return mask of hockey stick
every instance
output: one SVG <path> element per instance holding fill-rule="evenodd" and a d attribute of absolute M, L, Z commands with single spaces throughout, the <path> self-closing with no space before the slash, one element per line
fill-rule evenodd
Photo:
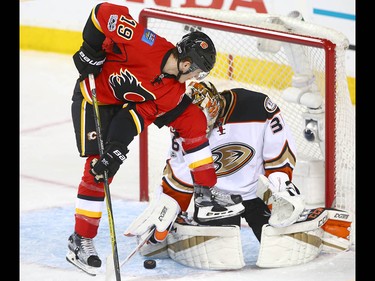
<path fill-rule="evenodd" d="M 138 243 L 138 244 L 126 258 L 122 261 L 121 260 L 120 267 L 121 267 L 133 257 L 143 246 L 143 245 L 147 243 L 147 242 L 153 234 L 156 227 L 154 224 L 150 229 L 148 235 L 142 240 Z M 105 281 L 110 281 L 112 276 L 113 271 L 107 269 L 112 268 L 113 262 L 113 257 L 111 256 L 110 255 L 107 259 L 106 264 L 107 268 L 106 273 L 106 277 Z"/>
<path fill-rule="evenodd" d="M 114 269 L 116 274 L 116 281 L 121 281 L 120 269 L 119 262 L 116 237 L 114 223 L 111 198 L 109 187 L 108 179 L 108 175 L 107 171 L 104 171 L 104 186 L 106 202 L 109 224 L 111 240 L 112 248 Z M 94 116 L 95 123 L 99 150 L 100 156 L 102 156 L 104 152 L 104 145 L 102 137 L 101 128 L 101 124 L 98 104 L 96 94 L 96 88 L 95 79 L 93 74 L 89 74 L 89 80 L 93 102 Z"/>
<path fill-rule="evenodd" d="M 122 261 L 121 260 L 120 267 L 121 267 L 137 252 L 143 247 L 143 245 L 147 243 L 147 242 L 154 233 L 154 231 L 156 228 L 156 226 L 154 224 L 150 229 L 148 234 L 144 239 L 140 241 L 136 248 Z"/>

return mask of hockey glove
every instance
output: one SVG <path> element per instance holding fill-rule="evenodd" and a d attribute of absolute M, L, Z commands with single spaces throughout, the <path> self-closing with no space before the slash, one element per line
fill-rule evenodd
<path fill-rule="evenodd" d="M 303 211 L 304 211 L 305 205 L 304 197 L 300 193 L 298 189 L 291 181 L 286 181 L 286 190 L 278 192 L 273 192 L 271 199 L 272 203 L 271 215 L 269 220 L 269 224 L 274 227 L 285 227 L 290 225 L 296 222 Z"/>
<path fill-rule="evenodd" d="M 125 160 L 127 158 L 126 155 L 129 150 L 121 144 L 117 143 L 110 143 L 99 160 L 95 158 L 92 160 L 91 165 L 92 168 L 89 173 L 93 175 L 96 182 L 104 182 L 104 171 L 108 171 L 108 177 L 110 178 L 114 176 L 117 172 L 120 166 Z"/>
<path fill-rule="evenodd" d="M 81 47 L 73 56 L 73 60 L 77 69 L 80 74 L 79 80 L 82 81 L 87 78 L 90 73 L 94 74 L 95 78 L 101 71 L 106 57 L 105 52 L 101 50 L 99 51 L 94 50 L 92 47 L 85 42 L 84 41 Z"/>
<path fill-rule="evenodd" d="M 124 233 L 125 236 L 139 236 L 142 241 L 151 234 L 151 235 L 148 239 L 147 243 L 156 244 L 164 241 L 168 234 L 171 229 L 174 222 L 181 209 L 178 203 L 175 199 L 164 193 L 162 188 L 163 187 L 159 186 L 154 189 L 154 197 L 149 205 L 132 223 L 127 229 Z M 152 234 L 149 232 L 152 231 Z"/>
<path fill-rule="evenodd" d="M 268 178 L 263 175 L 259 176 L 257 191 L 257 196 L 265 202 L 271 210 L 271 215 L 269 220 L 269 224 L 274 227 L 285 227 L 296 222 L 305 207 L 304 197 L 300 193 L 299 189 L 290 181 L 287 174 L 280 172 L 276 172 L 269 175 Z"/>

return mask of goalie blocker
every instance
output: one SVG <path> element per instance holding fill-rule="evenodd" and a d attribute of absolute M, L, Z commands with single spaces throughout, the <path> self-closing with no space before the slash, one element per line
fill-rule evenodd
<path fill-rule="evenodd" d="M 124 235 L 129 237 L 133 236 L 137 236 L 144 237 L 148 236 L 151 229 L 155 227 L 154 233 L 151 236 L 148 242 L 151 243 L 156 243 L 161 242 L 165 240 L 171 227 L 181 210 L 179 205 L 177 201 L 168 195 L 163 193 L 161 185 L 154 190 L 154 198 L 150 205 L 133 221 L 129 227 L 125 230 Z"/>

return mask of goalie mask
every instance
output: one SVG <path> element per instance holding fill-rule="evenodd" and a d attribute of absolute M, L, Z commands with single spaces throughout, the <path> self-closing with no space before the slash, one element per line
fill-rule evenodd
<path fill-rule="evenodd" d="M 203 82 L 192 82 L 188 85 L 192 88 L 192 92 L 191 96 L 193 103 L 197 105 L 201 108 L 205 115 L 207 120 L 207 134 L 212 130 L 219 115 L 220 110 L 222 107 L 222 99 L 215 86 L 210 82 L 201 81 Z"/>

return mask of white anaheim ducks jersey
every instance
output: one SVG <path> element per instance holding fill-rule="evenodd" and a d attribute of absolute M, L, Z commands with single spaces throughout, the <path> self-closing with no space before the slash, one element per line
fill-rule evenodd
<path fill-rule="evenodd" d="M 212 151 L 216 173 L 218 178 L 216 186 L 223 190 L 233 194 L 240 194 L 244 200 L 256 199 L 256 191 L 259 174 L 267 175 L 274 172 L 282 172 L 287 173 L 292 181 L 292 173 L 296 163 L 295 144 L 290 130 L 283 118 L 279 108 L 267 95 L 240 88 L 223 92 L 226 102 L 225 115 L 217 121 L 217 125 L 211 132 L 209 137 L 210 147 Z M 184 161 L 184 155 L 181 144 L 181 139 L 177 136 L 173 136 L 172 146 L 170 150 L 170 158 L 164 172 L 163 181 L 176 192 L 193 193 L 191 174 Z"/>

